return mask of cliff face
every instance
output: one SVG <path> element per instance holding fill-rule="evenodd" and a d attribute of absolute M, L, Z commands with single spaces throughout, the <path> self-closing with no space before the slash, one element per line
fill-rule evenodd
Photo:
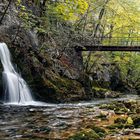
<path fill-rule="evenodd" d="M 53 40 L 49 35 L 45 37 L 38 37 L 34 32 L 30 30 L 26 30 L 20 27 L 20 21 L 17 17 L 15 7 L 13 2 L 8 9 L 7 13 L 4 18 L 0 27 L 0 42 L 5 42 L 9 47 L 12 54 L 14 63 L 17 64 L 17 70 L 19 71 L 30 86 L 33 92 L 34 96 L 39 99 L 52 102 L 65 102 L 84 99 L 88 98 L 81 83 L 78 82 L 82 75 L 83 70 L 82 59 L 81 54 L 76 52 L 74 49 L 63 49 L 63 51 L 59 45 L 55 45 L 54 44 L 52 48 Z M 0 17 L 2 17 L 5 8 L 8 3 L 7 1 L 0 5 Z M 0 74 L 0 89 L 2 89 L 2 78 Z M 2 68 L 0 64 L 0 73 L 2 72 Z"/>

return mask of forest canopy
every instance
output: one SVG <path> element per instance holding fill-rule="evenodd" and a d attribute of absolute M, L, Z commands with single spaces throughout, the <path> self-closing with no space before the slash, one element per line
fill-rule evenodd
<path fill-rule="evenodd" d="M 71 24 L 77 29 L 76 27 L 78 26 L 79 31 L 82 31 L 82 34 L 87 34 L 90 36 L 94 35 L 99 36 L 107 36 L 105 35 L 124 37 L 129 35 L 131 32 L 131 36 L 138 34 L 139 34 L 140 17 L 139 13 L 140 11 L 139 4 L 140 4 L 139 0 L 77 0 L 57 0 L 59 1 L 54 1 L 46 2 L 46 12 L 50 14 L 53 14 L 54 21 L 60 22 L 61 21 L 68 23 L 66 24 Z"/>
<path fill-rule="evenodd" d="M 40 14 L 35 14 L 34 10 L 30 11 L 22 0 L 17 0 L 17 7 L 18 15 L 24 22 L 24 27 L 29 28 L 36 31 L 37 35 L 46 35 L 50 37 L 53 42 L 52 44 L 55 46 L 57 45 L 62 47 L 70 47 L 77 43 L 84 46 L 84 44 L 96 44 L 96 43 L 104 45 L 119 45 L 117 46 L 126 45 L 139 45 L 136 43 L 140 42 L 140 7 L 139 9 L 140 1 L 138 0 L 39 0 L 29 1 L 27 5 L 34 3 L 35 11 L 39 8 Z M 139 87 L 140 83 L 138 78 L 140 74 L 138 71 L 140 66 L 139 63 L 140 59 L 138 53 L 126 53 L 120 52 L 116 53 L 112 52 L 108 53 L 109 52 L 97 53 L 90 52 L 83 53 L 84 71 L 86 74 L 93 73 L 99 68 L 101 72 L 104 68 L 101 63 L 114 63 L 120 71 L 120 76 L 123 80 L 129 87 Z"/>

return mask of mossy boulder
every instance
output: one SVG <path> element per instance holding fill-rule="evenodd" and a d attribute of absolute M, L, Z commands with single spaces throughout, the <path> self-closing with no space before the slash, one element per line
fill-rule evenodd
<path fill-rule="evenodd" d="M 116 107 L 114 110 L 116 114 L 125 114 L 129 112 L 129 110 L 125 107 Z"/>
<path fill-rule="evenodd" d="M 100 109 L 104 109 L 115 110 L 113 111 L 117 114 L 125 114 L 130 112 L 130 109 L 126 107 L 124 103 L 122 102 L 124 101 L 119 101 L 117 102 L 113 102 L 109 104 L 104 104 L 100 105 L 99 109 L 100 107 Z"/>
<path fill-rule="evenodd" d="M 98 107 L 101 109 L 105 109 L 114 110 L 116 107 L 116 105 L 112 103 L 110 104 L 102 104 Z"/>
<path fill-rule="evenodd" d="M 120 129 L 124 128 L 127 129 L 127 128 L 132 129 L 134 128 L 133 121 L 131 117 L 127 117 L 129 118 L 118 118 L 114 120 L 114 124 L 108 127 L 110 129 L 116 129 L 116 128 Z"/>
<path fill-rule="evenodd" d="M 93 87 L 92 90 L 93 92 L 95 97 L 98 98 L 116 98 L 121 96 L 121 93 L 113 91 L 112 91 L 108 89 L 97 87 Z"/>

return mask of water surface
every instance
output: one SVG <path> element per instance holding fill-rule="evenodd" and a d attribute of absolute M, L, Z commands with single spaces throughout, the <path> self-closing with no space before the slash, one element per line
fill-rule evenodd
<path fill-rule="evenodd" d="M 135 95 L 128 95 L 121 98 L 111 99 L 94 100 L 89 102 L 85 102 L 66 104 L 49 104 L 40 102 L 30 105 L 24 105 L 19 106 L 16 104 L 8 104 L 0 105 L 0 113 L 1 111 L 0 120 L 0 140 L 35 140 L 60 139 L 65 139 L 70 135 L 75 132 L 79 130 L 86 121 L 90 122 L 88 121 L 92 120 L 93 122 L 93 117 L 99 114 L 100 110 L 97 105 L 100 104 L 110 102 L 116 100 L 138 99 L 139 99 L 139 96 Z"/>

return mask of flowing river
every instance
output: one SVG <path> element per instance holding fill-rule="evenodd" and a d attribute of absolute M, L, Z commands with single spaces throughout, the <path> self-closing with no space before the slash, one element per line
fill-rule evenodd
<path fill-rule="evenodd" d="M 38 106 L 29 106 L 5 105 L 0 105 L 0 113 L 1 111 L 0 120 L 0 140 L 54 140 L 64 140 L 71 134 L 78 131 L 85 123 L 90 123 L 90 121 L 94 121 L 93 118 L 99 114 L 101 110 L 99 109 L 97 105 L 99 104 L 111 102 L 115 100 L 139 99 L 138 95 L 133 95 L 129 94 L 131 95 L 125 95 L 124 97 L 120 98 L 113 99 L 95 100 L 89 102 L 85 102 L 69 104 L 47 104 L 43 103 L 42 105 Z"/>

